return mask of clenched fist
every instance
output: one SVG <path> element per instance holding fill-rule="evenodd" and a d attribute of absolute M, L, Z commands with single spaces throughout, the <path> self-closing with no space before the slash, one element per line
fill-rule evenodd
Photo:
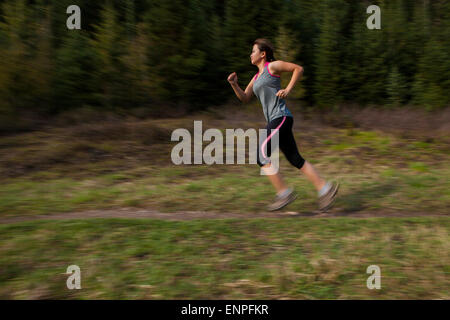
<path fill-rule="evenodd" d="M 238 81 L 236 72 L 231 73 L 228 77 L 228 79 L 227 79 L 230 84 L 237 84 Z"/>

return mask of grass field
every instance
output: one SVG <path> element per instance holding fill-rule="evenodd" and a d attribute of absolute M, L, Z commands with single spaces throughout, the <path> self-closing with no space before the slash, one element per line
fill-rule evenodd
<path fill-rule="evenodd" d="M 48 298 L 115 299 L 369 299 L 449 299 L 449 293 L 449 244 L 449 219 L 445 218 L 297 219 L 225 220 L 212 220 L 175 222 L 152 220 L 105 219 L 37 222 L 0 226 L 1 243 L 0 250 L 0 299 L 44 299 Z M 74 263 L 81 268 L 81 290 L 70 291 L 66 287 L 65 269 Z M 369 290 L 366 286 L 368 265 L 378 265 L 381 270 L 381 290 Z"/>
<path fill-rule="evenodd" d="M 214 299 L 344 299 L 351 298 L 449 299 L 449 287 L 450 169 L 448 165 L 450 150 L 449 135 L 433 129 L 395 131 L 358 122 L 347 117 L 348 123 L 334 125 L 295 114 L 294 131 L 301 154 L 317 168 L 321 175 L 341 182 L 339 197 L 330 213 L 343 217 L 310 219 L 306 215 L 316 210 L 316 192 L 310 183 L 281 156 L 281 171 L 289 185 L 294 187 L 300 196 L 286 210 L 299 212 L 301 216 L 283 219 L 246 219 L 246 214 L 262 212 L 275 194 L 266 177 L 261 176 L 257 165 L 198 165 L 174 166 L 170 160 L 170 152 L 175 143 L 170 143 L 170 133 L 176 128 L 193 129 L 193 120 L 203 119 L 203 128 L 246 128 L 262 126 L 263 120 L 253 116 L 233 113 L 226 115 L 207 112 L 196 116 L 173 119 L 154 119 L 82 124 L 49 128 L 0 138 L 0 219 L 33 217 L 38 215 L 110 208 L 149 208 L 163 212 L 205 211 L 240 214 L 242 219 L 174 221 L 139 219 L 82 219 L 66 221 L 30 221 L 0 225 L 0 298 L 9 299 L 75 298 Z M 71 291 L 66 288 L 66 267 L 73 264 L 80 265 L 83 290 Z M 368 290 L 366 268 L 372 264 L 380 266 L 382 274 L 382 290 Z M 371 219 L 351 217 L 369 211 Z M 389 219 L 390 214 L 403 216 Z"/>

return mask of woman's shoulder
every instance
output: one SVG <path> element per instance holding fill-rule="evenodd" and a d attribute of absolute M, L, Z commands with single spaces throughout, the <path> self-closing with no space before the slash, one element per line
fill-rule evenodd
<path fill-rule="evenodd" d="M 266 67 L 269 74 L 274 77 L 280 78 L 280 75 L 278 74 L 272 69 L 272 71 L 270 70 L 271 64 L 275 62 L 275 63 L 279 61 L 280 60 L 273 60 L 275 61 L 266 62 Z"/>

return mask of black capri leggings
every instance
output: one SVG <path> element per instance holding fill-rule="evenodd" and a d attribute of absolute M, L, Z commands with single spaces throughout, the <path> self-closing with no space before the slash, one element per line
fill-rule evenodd
<path fill-rule="evenodd" d="M 292 131 L 293 117 L 288 116 L 284 116 L 275 119 L 269 122 L 266 127 L 267 137 L 266 139 L 260 139 L 257 155 L 257 162 L 260 167 L 269 163 L 270 163 L 271 148 L 272 148 L 271 144 L 272 138 L 276 135 L 278 135 L 280 149 L 291 164 L 299 169 L 303 167 L 305 161 L 299 153 L 297 147 Z"/>

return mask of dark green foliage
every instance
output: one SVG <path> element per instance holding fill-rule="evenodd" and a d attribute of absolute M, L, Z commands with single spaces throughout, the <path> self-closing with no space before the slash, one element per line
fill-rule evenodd
<path fill-rule="evenodd" d="M 54 112 L 87 105 L 93 105 L 98 104 L 99 98 L 99 85 L 95 71 L 99 64 L 97 55 L 89 43 L 88 35 L 83 31 L 69 32 L 57 52 L 56 59 L 56 67 L 55 76 L 53 81 L 54 95 Z"/>
<path fill-rule="evenodd" d="M 2 129 L 13 124 L 25 112 L 45 115 L 85 106 L 118 110 L 134 108 L 147 108 L 155 115 L 168 106 L 184 105 L 192 111 L 212 105 L 219 105 L 235 97 L 226 80 L 230 73 L 237 72 L 239 84 L 244 89 L 258 68 L 250 64 L 249 57 L 254 39 L 262 37 L 268 38 L 276 45 L 274 57 L 302 65 L 305 71 L 303 81 L 291 99 L 304 99 L 308 104 L 328 108 L 344 103 L 391 105 L 418 104 L 429 110 L 447 106 L 450 101 L 450 3 L 444 0 L 387 0 L 371 1 L 349 0 L 264 0 L 256 2 L 248 0 L 215 0 L 211 1 L 189 0 L 104 0 L 98 1 L 80 0 L 82 30 L 66 30 L 66 8 L 74 2 L 67 0 L 5 0 L 0 2 L 0 118 Z M 381 7 L 381 30 L 368 30 L 366 8 L 373 3 Z M 282 77 L 284 86 L 288 83 L 289 77 L 288 73 Z"/>

